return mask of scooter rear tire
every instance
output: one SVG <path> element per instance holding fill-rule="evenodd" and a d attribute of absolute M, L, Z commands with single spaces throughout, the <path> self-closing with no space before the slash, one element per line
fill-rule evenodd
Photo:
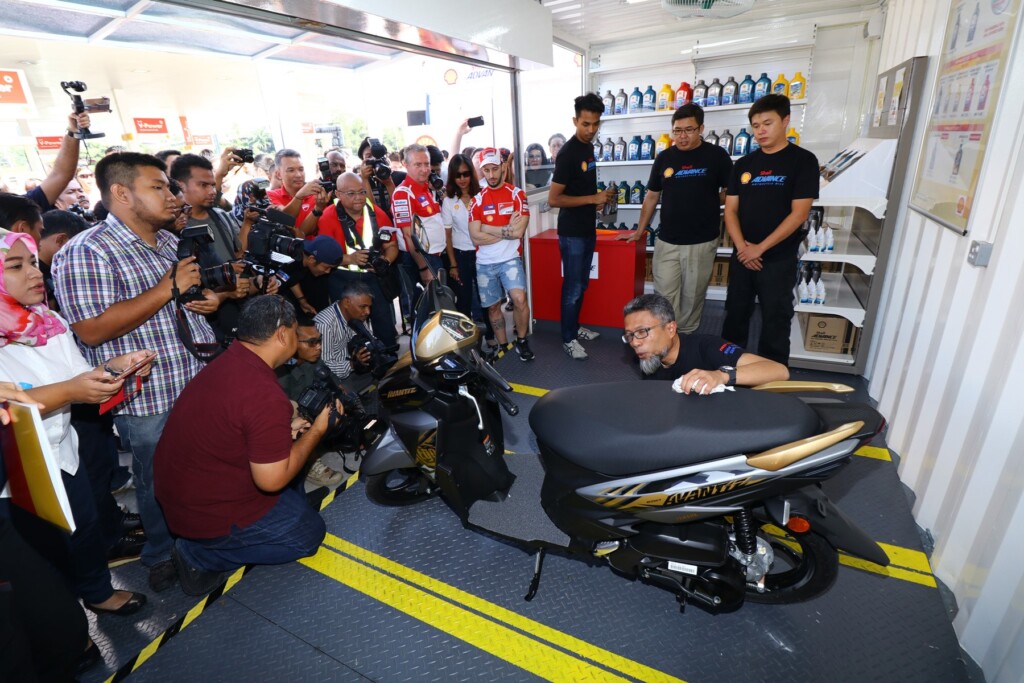
<path fill-rule="evenodd" d="M 365 480 L 366 494 L 369 500 L 382 506 L 395 507 L 411 505 L 425 501 L 435 496 L 435 490 L 430 481 L 416 468 L 409 468 L 389 471 L 381 474 L 367 476 Z"/>
<path fill-rule="evenodd" d="M 763 593 L 748 585 L 746 592 L 746 601 L 765 604 L 790 604 L 809 600 L 827 592 L 834 582 L 838 573 L 838 555 L 835 549 L 823 538 L 813 533 L 796 534 L 787 532 L 784 538 L 768 533 L 762 527 L 759 536 L 770 543 L 775 553 L 775 562 L 766 577 L 766 589 Z M 791 547 L 793 543 L 798 544 L 798 549 Z"/>

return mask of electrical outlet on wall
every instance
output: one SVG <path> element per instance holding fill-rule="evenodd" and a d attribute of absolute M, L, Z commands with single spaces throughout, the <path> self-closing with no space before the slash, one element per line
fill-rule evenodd
<path fill-rule="evenodd" d="M 991 258 L 993 247 L 993 243 L 975 240 L 972 240 L 969 250 L 967 258 L 968 263 L 977 267 L 984 267 L 988 266 Z"/>

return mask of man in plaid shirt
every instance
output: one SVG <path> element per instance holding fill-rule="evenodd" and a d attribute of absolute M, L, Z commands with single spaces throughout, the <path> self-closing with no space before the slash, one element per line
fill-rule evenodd
<path fill-rule="evenodd" d="M 158 354 L 140 393 L 115 407 L 115 423 L 124 446 L 132 452 L 137 501 L 147 539 L 140 560 L 150 568 L 150 585 L 156 592 L 172 586 L 176 575 L 170 556 L 172 541 L 153 490 L 153 455 L 174 400 L 204 365 L 189 353 L 178 337 L 172 290 L 175 283 L 181 292 L 201 283 L 199 267 L 193 256 L 178 262 L 176 236 L 162 228 L 173 221 L 175 206 L 162 161 L 149 155 L 127 152 L 105 156 L 94 170 L 109 215 L 105 222 L 70 242 L 54 259 L 53 273 L 57 297 L 88 361 L 98 366 L 127 349 L 155 349 Z M 216 310 L 218 298 L 208 291 L 206 299 L 187 304 L 185 316 L 196 344 L 215 343 L 215 336 L 203 316 Z M 126 381 L 126 391 L 133 387 Z"/>

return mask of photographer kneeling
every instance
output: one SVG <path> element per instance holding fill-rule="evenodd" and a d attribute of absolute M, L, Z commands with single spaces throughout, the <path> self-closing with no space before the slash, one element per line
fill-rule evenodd
<path fill-rule="evenodd" d="M 273 371 L 295 354 L 297 343 L 295 308 L 278 295 L 253 297 L 244 307 L 239 322 L 236 341 L 189 382 L 175 403 L 156 451 L 154 484 L 169 527 L 177 538 L 172 552 L 184 592 L 198 596 L 214 588 L 225 577 L 221 574 L 246 564 L 281 564 L 314 554 L 325 536 L 325 523 L 297 489 L 290 487 L 330 425 L 343 411 L 339 404 L 323 408 L 313 423 L 292 420 L 292 408 Z M 238 396 L 260 396 L 259 402 L 238 400 Z M 303 427 L 309 427 L 296 441 L 291 439 Z M 231 387 L 231 395 L 225 395 L 224 387 Z M 209 425 L 218 425 L 217 429 L 202 429 Z"/>
<path fill-rule="evenodd" d="M 393 360 L 394 356 L 387 357 L 382 343 L 374 337 L 369 321 L 374 300 L 371 289 L 363 282 L 350 282 L 342 290 L 338 301 L 315 316 L 315 323 L 322 336 L 322 358 L 334 377 L 350 391 L 360 392 L 373 384 L 378 370 Z"/>

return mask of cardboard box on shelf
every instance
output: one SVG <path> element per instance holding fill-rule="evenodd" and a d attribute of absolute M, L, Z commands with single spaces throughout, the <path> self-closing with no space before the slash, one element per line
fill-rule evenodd
<path fill-rule="evenodd" d="M 653 282 L 653 253 L 647 253 L 645 259 L 645 281 Z"/>
<path fill-rule="evenodd" d="M 729 260 L 725 258 L 717 258 L 714 263 L 711 278 L 709 282 L 709 286 L 727 286 L 728 282 L 729 266 Z"/>
<path fill-rule="evenodd" d="M 807 351 L 838 354 L 847 354 L 852 353 L 856 345 L 857 329 L 850 321 L 839 316 L 816 314 L 800 314 L 804 333 L 804 346 Z"/>

